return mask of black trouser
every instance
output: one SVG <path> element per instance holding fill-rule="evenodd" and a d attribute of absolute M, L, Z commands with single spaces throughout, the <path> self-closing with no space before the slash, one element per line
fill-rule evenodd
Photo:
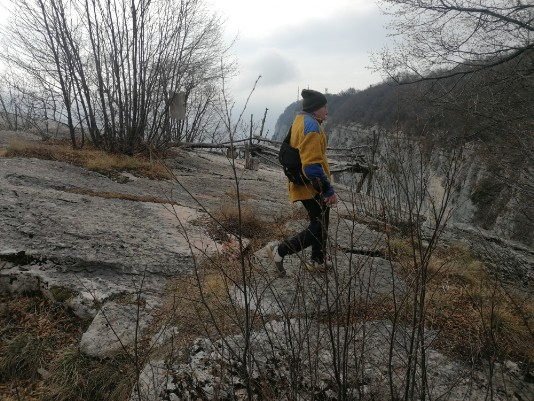
<path fill-rule="evenodd" d="M 307 211 L 309 219 L 309 224 L 307 228 L 291 238 L 284 241 L 279 245 L 278 252 L 282 257 L 296 253 L 310 246 L 312 247 L 311 258 L 315 261 L 322 263 L 325 255 L 327 235 L 328 231 L 329 213 L 329 209 L 320 196 L 316 196 L 315 198 L 301 201 Z"/>

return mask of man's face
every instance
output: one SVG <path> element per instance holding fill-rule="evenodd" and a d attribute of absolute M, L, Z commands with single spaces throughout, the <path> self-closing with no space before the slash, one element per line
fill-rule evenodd
<path fill-rule="evenodd" d="M 328 110 L 327 105 L 324 105 L 324 106 L 317 110 L 313 112 L 314 116 L 321 120 L 325 120 L 328 114 Z"/>

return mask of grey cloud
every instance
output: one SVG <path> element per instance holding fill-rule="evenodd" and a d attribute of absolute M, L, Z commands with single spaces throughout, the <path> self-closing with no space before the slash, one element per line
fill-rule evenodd
<path fill-rule="evenodd" d="M 240 74 L 235 83 L 240 96 L 244 97 L 250 90 L 258 75 L 262 76 L 246 110 L 259 119 L 266 107 L 270 109 L 266 124 L 271 134 L 274 130 L 274 123 L 286 106 L 298 99 L 299 88 L 309 86 L 319 90 L 327 89 L 331 93 L 337 93 L 350 87 L 361 89 L 380 80 L 380 76 L 373 76 L 367 67 L 370 65 L 369 54 L 382 48 L 387 41 L 385 26 L 386 20 L 377 10 L 371 13 L 359 14 L 351 10 L 328 18 L 318 18 L 299 25 L 279 29 L 275 34 L 261 38 L 244 38 L 236 43 L 234 50 L 239 56 Z"/>
<path fill-rule="evenodd" d="M 240 81 L 245 85 L 251 85 L 257 78 L 260 74 L 262 76 L 259 83 L 262 87 L 282 84 L 291 81 L 297 77 L 298 71 L 293 61 L 276 50 L 270 49 L 264 51 L 256 52 L 253 54 L 245 54 L 241 49 L 240 64 Z"/>
<path fill-rule="evenodd" d="M 269 42 L 274 48 L 282 47 L 286 49 L 296 49 L 303 47 L 316 51 L 318 55 L 346 54 L 355 52 L 366 53 L 381 48 L 387 40 L 386 31 L 384 26 L 388 20 L 378 11 L 367 14 L 359 14 L 352 10 L 349 12 L 335 15 L 328 19 L 321 19 L 311 20 L 300 25 L 279 31 L 276 35 L 270 38 Z"/>
<path fill-rule="evenodd" d="M 261 39 L 255 38 L 238 42 L 236 49 L 240 55 L 242 79 L 250 84 L 259 74 L 263 75 L 260 84 L 269 86 L 293 81 L 311 85 L 315 82 L 320 82 L 335 92 L 353 86 L 361 87 L 365 80 L 371 79 L 369 71 L 365 71 L 370 64 L 369 57 L 372 51 L 377 51 L 383 47 L 387 40 L 385 27 L 386 19 L 377 8 L 375 11 L 362 14 L 352 10 L 336 14 L 328 18 L 317 18 L 298 25 L 279 29 L 275 34 Z M 258 49 L 270 49 L 262 53 L 258 53 Z"/>
<path fill-rule="evenodd" d="M 261 55 L 252 65 L 252 68 L 262 72 L 262 83 L 265 85 L 275 85 L 290 81 L 297 76 L 297 70 L 292 60 L 273 50 L 269 50 Z"/>

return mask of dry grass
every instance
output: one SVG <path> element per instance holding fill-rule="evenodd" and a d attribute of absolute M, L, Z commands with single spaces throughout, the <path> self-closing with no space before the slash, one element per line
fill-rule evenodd
<path fill-rule="evenodd" d="M 104 360 L 98 360 L 83 354 L 74 347 L 70 347 L 59 354 L 52 365 L 50 375 L 46 383 L 46 393 L 42 396 L 42 401 L 76 401 L 95 400 L 122 401 L 128 399 L 134 382 L 134 367 L 129 357 L 123 353 Z"/>
<path fill-rule="evenodd" d="M 274 238 L 277 232 L 277 224 L 267 222 L 261 218 L 257 210 L 243 203 L 240 210 L 235 204 L 223 204 L 213 212 L 213 218 L 207 218 L 202 221 L 201 225 L 206 228 L 207 233 L 213 240 L 224 242 L 230 240 L 231 236 L 242 237 L 252 241 L 255 244 L 261 244 Z"/>
<path fill-rule="evenodd" d="M 421 266 L 417 257 L 413 258 L 411 246 L 408 241 L 397 240 L 392 243 L 392 253 L 399 264 L 399 271 L 410 284 L 424 268 L 427 273 L 425 308 L 426 324 L 430 329 L 442 331 L 436 345 L 450 354 L 471 360 L 494 358 L 499 360 L 510 359 L 534 364 L 534 304 L 530 295 L 521 298 L 517 295 L 507 292 L 499 280 L 491 275 L 484 263 L 477 258 L 465 244 L 458 244 L 445 248 L 436 248 L 426 266 Z M 412 305 L 408 301 L 401 315 L 408 321 Z M 415 259 L 419 265 L 417 269 L 412 266 Z"/>
<path fill-rule="evenodd" d="M 107 175 L 113 176 L 119 172 L 127 172 L 152 179 L 168 179 L 172 178 L 167 168 L 160 162 L 148 158 L 142 155 L 132 156 L 128 156 L 120 154 L 110 154 L 98 149 L 92 149 L 87 147 L 82 149 L 73 149 L 69 142 L 61 141 L 35 142 L 28 141 L 12 140 L 2 153 L 2 157 L 20 157 L 35 158 L 65 162 Z"/>
<path fill-rule="evenodd" d="M 87 323 L 73 316 L 57 302 L 52 302 L 39 296 L 0 297 L 1 310 L 0 315 L 0 399 L 7 401 L 77 401 L 96 400 L 123 401 L 129 397 L 134 380 L 134 365 L 129 355 L 121 354 L 102 360 L 94 359 L 78 351 L 77 346 Z"/>
<path fill-rule="evenodd" d="M 245 261 L 245 267 L 241 263 L 240 254 L 230 244 L 227 248 L 223 245 L 221 253 L 212 256 L 206 255 L 197 261 L 196 275 L 188 277 L 178 277 L 171 280 L 167 288 L 165 304 L 160 313 L 160 318 L 172 326 L 177 327 L 180 334 L 179 343 L 172 344 L 179 349 L 189 349 L 192 342 L 199 337 L 219 338 L 241 332 L 244 319 L 244 311 L 235 302 L 230 295 L 230 290 L 235 284 L 243 281 L 243 273 L 248 274 L 250 265 Z M 276 230 L 276 224 L 269 224 L 261 220 L 256 211 L 245 206 L 241 209 L 241 224 L 239 224 L 239 210 L 233 205 L 222 205 L 213 215 L 224 227 L 212 220 L 204 223 L 210 227 L 209 232 L 211 237 L 224 243 L 236 243 L 228 234 L 236 235 L 240 234 L 251 241 L 245 252 L 245 259 L 248 254 L 254 252 L 268 240 L 272 239 Z"/>
<path fill-rule="evenodd" d="M 47 372 L 58 351 L 78 343 L 85 323 L 73 317 L 61 305 L 49 301 L 39 296 L 8 296 L 0 298 L 0 303 L 2 307 L 0 311 L 0 400 L 41 400 L 46 388 L 46 379 L 41 376 L 41 372 Z"/>
<path fill-rule="evenodd" d="M 243 204 L 240 209 L 234 204 L 224 204 L 214 214 L 215 218 L 222 223 L 226 232 L 235 235 L 240 234 L 247 238 L 262 238 L 269 237 L 271 234 L 268 229 L 266 222 L 260 218 L 256 210 Z"/>
<path fill-rule="evenodd" d="M 170 325 L 177 328 L 180 334 L 173 345 L 175 349 L 189 349 L 193 341 L 199 337 L 218 338 L 240 332 L 240 328 L 243 324 L 242 316 L 243 312 L 233 304 L 229 292 L 233 283 L 240 281 L 241 269 L 240 262 L 222 255 L 204 260 L 198 267 L 198 275 L 191 277 L 177 277 L 169 281 L 166 293 L 164 305 L 160 312 L 160 319 Z M 187 358 L 187 353 L 182 356 Z"/>

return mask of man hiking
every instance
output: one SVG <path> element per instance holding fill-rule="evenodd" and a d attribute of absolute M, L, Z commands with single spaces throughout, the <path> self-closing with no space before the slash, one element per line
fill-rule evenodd
<path fill-rule="evenodd" d="M 290 146 L 299 150 L 302 166 L 302 174 L 310 181 L 301 186 L 288 180 L 289 197 L 291 202 L 300 201 L 306 209 L 309 220 L 308 227 L 294 236 L 279 243 L 270 244 L 267 249 L 268 254 L 274 262 L 281 276 L 285 276 L 285 269 L 283 263 L 284 257 L 301 251 L 311 245 L 311 259 L 302 262 L 306 269 L 312 272 L 324 272 L 329 270 L 332 266 L 325 256 L 329 217 L 329 207 L 337 202 L 337 196 L 331 184 L 331 177 L 326 153 L 327 145 L 327 138 L 323 130 L 322 123 L 328 115 L 327 100 L 324 94 L 310 89 L 304 89 L 301 93 L 303 99 L 302 104 L 302 111 L 297 113 L 291 127 Z"/>

